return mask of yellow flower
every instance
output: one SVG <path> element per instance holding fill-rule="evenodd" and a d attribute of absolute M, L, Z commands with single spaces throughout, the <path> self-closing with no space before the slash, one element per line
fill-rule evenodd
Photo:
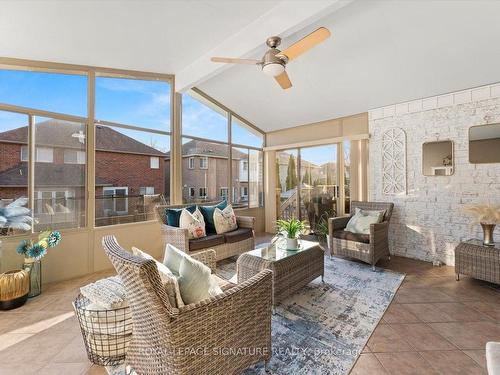
<path fill-rule="evenodd" d="M 48 247 L 48 242 L 45 240 L 41 240 L 38 244 L 44 248 L 47 249 Z"/>

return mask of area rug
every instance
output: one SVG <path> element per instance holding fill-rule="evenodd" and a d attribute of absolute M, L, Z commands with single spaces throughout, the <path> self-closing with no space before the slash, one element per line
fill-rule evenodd
<path fill-rule="evenodd" d="M 272 339 L 273 353 L 270 365 L 271 373 L 276 375 L 295 374 L 326 374 L 339 375 L 348 374 L 365 345 L 393 298 L 404 278 L 403 274 L 377 268 L 375 272 L 371 271 L 371 266 L 335 257 L 333 259 L 325 258 L 325 270 L 324 283 L 318 278 L 277 306 L 276 313 L 272 318 Z M 229 259 L 218 263 L 217 273 L 223 278 L 235 280 L 236 259 Z M 266 374 L 262 365 L 257 365 L 247 370 L 243 374 Z M 125 373 L 123 368 L 107 369 L 110 374 L 117 375 Z"/>

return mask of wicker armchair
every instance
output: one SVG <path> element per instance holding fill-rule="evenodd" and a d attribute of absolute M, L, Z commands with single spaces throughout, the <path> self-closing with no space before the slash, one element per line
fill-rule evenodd
<path fill-rule="evenodd" d="M 351 211 L 353 214 L 356 208 L 367 210 L 385 210 L 384 220 L 380 223 L 370 225 L 370 235 L 359 235 L 344 231 L 345 228 L 351 216 L 329 218 L 329 243 L 330 255 L 337 255 L 349 257 L 361 260 L 372 265 L 372 269 L 375 270 L 375 265 L 381 257 L 386 256 L 390 257 L 389 249 L 388 236 L 389 222 L 392 214 L 394 203 L 378 202 L 369 202 L 351 201 Z"/>
<path fill-rule="evenodd" d="M 133 334 L 127 353 L 127 361 L 138 374 L 179 375 L 204 374 L 235 374 L 258 362 L 263 361 L 267 364 L 271 356 L 271 332 L 272 272 L 267 270 L 262 271 L 250 279 L 240 284 L 232 286 L 221 294 L 203 301 L 178 308 L 172 307 L 160 278 L 154 261 L 134 256 L 120 247 L 113 236 L 104 236 L 103 247 L 124 284 L 133 319 Z M 213 251 L 207 251 L 194 257 L 207 263 L 213 270 L 215 266 L 215 255 Z"/>
<path fill-rule="evenodd" d="M 247 251 L 253 250 L 255 246 L 254 234 L 255 218 L 248 216 L 237 216 L 238 231 L 230 232 L 223 235 L 216 235 L 221 238 L 217 243 L 211 240 L 216 236 L 208 236 L 199 240 L 189 240 L 187 230 L 167 225 L 167 221 L 165 215 L 165 208 L 179 208 L 185 206 L 175 206 L 157 205 L 155 208 L 159 220 L 161 224 L 161 234 L 164 246 L 169 243 L 179 249 L 192 255 L 207 249 L 213 249 L 216 253 L 216 259 L 220 260 L 237 255 L 239 255 Z"/>

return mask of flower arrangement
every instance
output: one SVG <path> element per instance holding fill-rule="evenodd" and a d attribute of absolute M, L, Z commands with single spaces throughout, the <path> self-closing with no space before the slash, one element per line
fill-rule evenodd
<path fill-rule="evenodd" d="M 26 258 L 32 258 L 36 260 L 40 260 L 46 255 L 49 248 L 53 248 L 57 246 L 60 242 L 62 238 L 60 232 L 56 231 L 49 231 L 40 232 L 37 243 L 32 240 L 22 240 L 16 249 L 17 253 L 21 254 Z"/>
<path fill-rule="evenodd" d="M 471 205 L 465 206 L 464 211 L 465 212 L 472 216 L 474 220 L 471 225 L 480 224 L 493 224 L 495 225 L 500 224 L 500 205 L 497 206 L 488 204 L 478 204 L 476 205 Z"/>

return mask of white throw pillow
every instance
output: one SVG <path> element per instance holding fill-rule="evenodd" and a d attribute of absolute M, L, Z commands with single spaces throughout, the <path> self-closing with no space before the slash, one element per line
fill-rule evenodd
<path fill-rule="evenodd" d="M 167 288 L 173 283 L 175 296 L 176 306 L 172 306 L 179 308 L 184 306 L 184 302 L 182 298 L 181 293 L 179 288 L 178 279 L 170 269 L 162 263 L 153 258 L 152 256 L 145 252 L 137 248 L 132 247 L 132 251 L 134 255 L 147 259 L 151 259 L 155 261 L 160 277 L 162 281 Z M 170 294 L 168 290 L 167 289 L 167 294 Z"/>
<path fill-rule="evenodd" d="M 182 251 L 178 249 L 174 246 L 168 243 L 165 248 L 163 263 L 168 269 L 174 273 L 174 275 L 178 276 L 181 262 L 184 257 L 189 255 Z"/>
<path fill-rule="evenodd" d="M 385 210 L 383 211 L 377 211 L 363 210 L 356 207 L 355 213 L 350 219 L 346 226 L 345 230 L 353 233 L 364 234 L 370 234 L 370 224 L 381 223 L 385 214 Z"/>
<path fill-rule="evenodd" d="M 183 229 L 188 229 L 188 238 L 193 239 L 204 237 L 206 236 L 205 224 L 204 219 L 202 214 L 198 208 L 196 208 L 195 212 L 191 213 L 186 209 L 182 209 L 179 221 L 179 227 Z"/>
<path fill-rule="evenodd" d="M 237 223 L 236 216 L 232 207 L 232 205 L 228 205 L 224 210 L 220 210 L 219 208 L 215 208 L 214 215 L 214 222 L 217 235 L 218 234 L 226 233 L 227 232 L 232 231 L 238 228 Z"/>
<path fill-rule="evenodd" d="M 195 303 L 222 293 L 222 291 L 215 279 L 211 273 L 211 269 L 202 263 L 189 256 L 185 256 L 182 260 L 180 265 L 178 281 L 183 301 L 187 304 Z"/>

